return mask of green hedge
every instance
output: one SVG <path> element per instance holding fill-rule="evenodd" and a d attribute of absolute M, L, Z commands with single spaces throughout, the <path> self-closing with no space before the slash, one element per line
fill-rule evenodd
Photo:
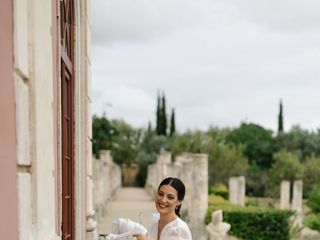
<path fill-rule="evenodd" d="M 288 210 L 277 210 L 268 208 L 250 207 L 242 207 L 233 205 L 219 197 L 209 197 L 209 206 L 206 220 L 208 224 L 211 220 L 211 213 L 215 210 L 222 209 L 223 213 L 224 221 L 231 224 L 230 234 L 242 239 L 247 240 L 288 240 L 290 237 L 290 223 L 289 219 L 293 214 L 293 212 Z"/>
<path fill-rule="evenodd" d="M 224 199 L 228 199 L 229 195 L 229 193 L 227 187 L 223 184 L 218 184 L 211 186 L 209 189 L 209 195 L 215 195 L 223 197 Z"/>

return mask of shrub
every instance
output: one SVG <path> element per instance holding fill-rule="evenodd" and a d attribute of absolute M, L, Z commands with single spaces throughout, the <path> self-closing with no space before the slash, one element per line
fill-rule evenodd
<path fill-rule="evenodd" d="M 320 182 L 320 157 L 310 156 L 312 157 L 307 158 L 304 164 L 305 168 L 304 167 L 304 171 L 303 188 L 305 196 L 308 197 L 313 188 L 317 186 Z"/>
<path fill-rule="evenodd" d="M 320 214 L 309 214 L 304 220 L 304 225 L 310 228 L 315 230 L 320 231 Z"/>
<path fill-rule="evenodd" d="M 230 234 L 242 239 L 249 240 L 268 240 L 272 239 L 283 240 L 288 240 L 290 233 L 290 223 L 289 219 L 293 214 L 293 212 L 288 210 L 278 210 L 266 208 L 252 207 L 246 207 L 236 206 L 231 204 L 227 201 L 220 197 L 214 196 L 209 196 L 209 206 L 206 218 L 206 222 L 209 223 L 211 220 L 211 215 L 212 211 L 220 209 L 224 210 L 223 211 L 224 221 L 225 221 L 231 224 Z"/>
<path fill-rule="evenodd" d="M 224 199 L 228 199 L 229 195 L 229 193 L 227 187 L 223 184 L 216 184 L 212 186 L 209 189 L 209 195 L 214 195 L 223 197 Z"/>
<path fill-rule="evenodd" d="M 320 213 L 320 188 L 318 187 L 316 188 L 314 188 L 310 194 L 309 197 L 307 204 L 310 208 L 313 213 Z"/>
<path fill-rule="evenodd" d="M 259 205 L 259 204 L 258 200 L 257 200 L 253 198 L 247 198 L 246 202 L 245 203 L 246 206 L 249 207 L 258 207 Z"/>
<path fill-rule="evenodd" d="M 303 175 L 304 167 L 302 163 L 299 160 L 298 156 L 292 153 L 283 150 L 279 152 L 278 152 L 273 155 L 275 162 L 270 169 L 268 185 L 268 194 L 269 196 L 278 197 L 279 195 L 280 190 L 279 188 L 281 181 L 285 179 L 289 181 L 293 182 L 294 180 L 303 179 Z"/>

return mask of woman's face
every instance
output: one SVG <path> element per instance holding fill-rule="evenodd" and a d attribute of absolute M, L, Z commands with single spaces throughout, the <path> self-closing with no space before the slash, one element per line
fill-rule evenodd
<path fill-rule="evenodd" d="M 175 208 L 181 204 L 181 201 L 178 200 L 178 194 L 176 190 L 176 189 L 169 185 L 162 185 L 157 193 L 155 202 L 157 210 L 160 214 L 166 214 L 170 213 L 175 212 Z"/>

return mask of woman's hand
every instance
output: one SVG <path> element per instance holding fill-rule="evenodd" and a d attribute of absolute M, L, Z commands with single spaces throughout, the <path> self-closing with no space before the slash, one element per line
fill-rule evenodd
<path fill-rule="evenodd" d="M 133 235 L 137 240 L 149 240 L 148 236 L 143 234 L 137 234 Z"/>

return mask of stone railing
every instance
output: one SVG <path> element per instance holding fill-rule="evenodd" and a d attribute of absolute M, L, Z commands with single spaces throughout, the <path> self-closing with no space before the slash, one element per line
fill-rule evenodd
<path fill-rule="evenodd" d="M 186 195 L 182 205 L 181 213 L 182 217 L 187 221 L 191 229 L 193 236 L 197 236 L 197 239 L 206 239 L 205 219 L 208 203 L 208 156 L 205 154 L 199 154 L 185 153 L 176 157 L 174 163 L 171 158 L 171 153 L 167 152 L 163 152 L 158 156 L 155 164 L 149 165 L 147 179 L 145 187 L 152 196 L 154 196 L 157 190 L 158 186 L 162 179 L 169 176 L 180 178 L 185 183 L 186 189 Z"/>
<path fill-rule="evenodd" d="M 113 162 L 110 150 L 102 150 L 100 152 L 100 156 L 99 160 L 93 157 L 93 190 L 94 208 L 96 213 L 96 217 L 98 221 L 105 215 L 108 204 L 116 190 L 121 187 L 121 168 Z"/>

